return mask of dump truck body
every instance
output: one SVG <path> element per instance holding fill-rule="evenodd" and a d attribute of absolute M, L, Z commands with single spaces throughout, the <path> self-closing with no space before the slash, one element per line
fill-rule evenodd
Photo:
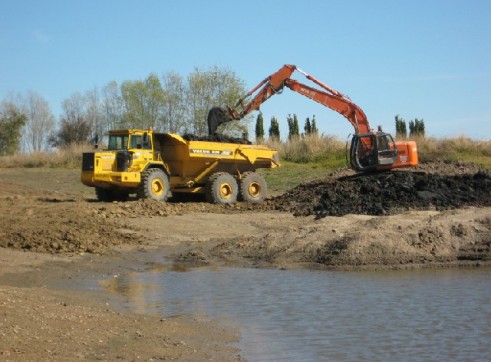
<path fill-rule="evenodd" d="M 278 153 L 267 146 L 203 141 L 189 141 L 176 134 L 161 133 L 139 130 L 110 131 L 108 149 L 100 152 L 83 153 L 82 181 L 85 185 L 96 188 L 98 199 L 107 200 L 125 199 L 130 193 L 135 193 L 139 196 L 165 200 L 170 190 L 173 194 L 184 193 L 204 193 L 210 202 L 227 203 L 235 202 L 238 196 L 252 202 L 260 202 L 265 196 L 266 183 L 255 171 L 259 168 L 273 168 L 279 166 Z M 252 186 L 242 180 L 251 178 L 255 180 Z M 224 200 L 217 200 L 222 193 L 230 198 Z M 248 192 L 252 194 L 252 198 L 244 197 Z M 213 190 L 214 185 L 222 190 Z M 222 179 L 224 184 L 220 186 Z"/>

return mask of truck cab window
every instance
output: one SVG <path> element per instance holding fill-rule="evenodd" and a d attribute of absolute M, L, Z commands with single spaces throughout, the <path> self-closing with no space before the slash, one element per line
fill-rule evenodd
<path fill-rule="evenodd" d="M 151 144 L 148 138 L 147 137 L 147 142 L 143 142 L 145 141 L 143 136 L 141 135 L 132 135 L 130 141 L 130 149 L 151 149 Z"/>
<path fill-rule="evenodd" d="M 128 141 L 128 135 L 110 135 L 109 138 L 108 146 L 108 150 L 120 150 L 127 149 Z"/>

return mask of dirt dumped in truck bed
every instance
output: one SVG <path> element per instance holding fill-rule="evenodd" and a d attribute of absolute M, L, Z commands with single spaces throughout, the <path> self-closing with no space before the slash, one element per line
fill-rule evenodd
<path fill-rule="evenodd" d="M 200 141 L 217 142 L 226 143 L 241 144 L 245 144 L 249 145 L 253 143 L 246 138 L 242 138 L 234 137 L 222 134 L 215 133 L 215 134 L 203 136 L 198 136 L 191 134 L 185 134 L 182 136 L 185 140 L 190 141 Z"/>
<path fill-rule="evenodd" d="M 314 215 L 318 218 L 329 216 L 341 216 L 349 214 L 374 215 L 386 215 L 399 213 L 410 210 L 440 210 L 460 208 L 466 206 L 491 206 L 491 178 L 489 173 L 482 170 L 478 170 L 472 173 L 459 174 L 455 172 L 448 174 L 444 174 L 421 171 L 409 171 L 405 170 L 380 173 L 334 177 L 299 185 L 280 196 L 268 201 L 270 207 L 277 210 L 291 212 L 297 216 L 305 216 Z"/>

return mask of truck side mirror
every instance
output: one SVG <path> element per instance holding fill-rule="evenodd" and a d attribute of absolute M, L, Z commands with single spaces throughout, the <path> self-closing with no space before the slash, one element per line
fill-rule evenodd
<path fill-rule="evenodd" d="M 94 144 L 95 142 L 94 147 L 96 149 L 97 149 L 99 145 L 98 146 L 99 141 L 99 138 L 97 132 L 94 138 Z"/>

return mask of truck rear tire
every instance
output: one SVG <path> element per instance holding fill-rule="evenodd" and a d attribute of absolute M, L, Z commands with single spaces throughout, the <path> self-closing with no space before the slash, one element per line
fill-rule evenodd
<path fill-rule="evenodd" d="M 153 199 L 159 201 L 166 201 L 167 199 L 170 187 L 169 178 L 165 172 L 160 169 L 156 168 L 150 168 L 142 174 L 142 179 L 137 192 L 139 198 Z"/>
<path fill-rule="evenodd" d="M 259 174 L 255 172 L 245 172 L 240 180 L 239 198 L 244 201 L 252 203 L 260 203 L 266 198 L 267 194 L 267 184 L 264 178 Z"/>
<path fill-rule="evenodd" d="M 220 172 L 214 174 L 210 177 L 206 186 L 205 195 L 207 201 L 211 203 L 222 204 L 232 204 L 237 201 L 238 191 L 238 185 L 236 180 L 231 174 L 224 172 Z"/>

